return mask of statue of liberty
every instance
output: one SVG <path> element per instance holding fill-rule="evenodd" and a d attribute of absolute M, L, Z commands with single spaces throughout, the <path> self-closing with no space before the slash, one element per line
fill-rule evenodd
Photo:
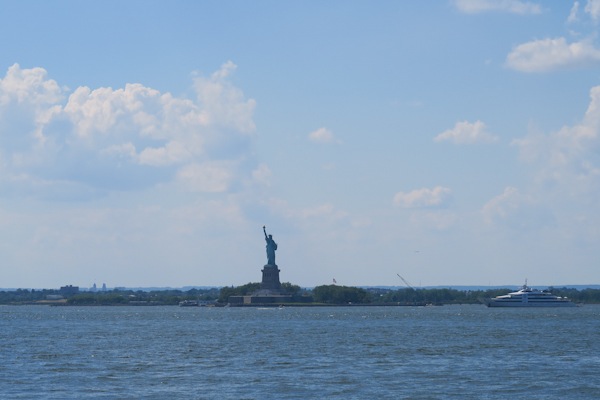
<path fill-rule="evenodd" d="M 277 245 L 275 241 L 273 239 L 271 234 L 267 235 L 265 226 L 263 226 L 264 235 L 265 235 L 266 246 L 267 260 L 267 264 L 272 266 L 276 266 L 275 259 L 275 252 L 277 249 Z"/>

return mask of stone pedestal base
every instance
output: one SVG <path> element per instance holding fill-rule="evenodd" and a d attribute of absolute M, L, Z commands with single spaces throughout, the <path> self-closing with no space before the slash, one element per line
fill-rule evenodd
<path fill-rule="evenodd" d="M 281 285 L 279 275 L 280 270 L 278 269 L 277 265 L 266 264 L 262 270 L 261 292 L 266 291 L 272 292 L 274 294 L 279 294 L 281 291 Z"/>
<path fill-rule="evenodd" d="M 233 306 L 269 305 L 275 305 L 292 302 L 293 300 L 292 296 L 282 289 L 279 274 L 280 271 L 276 265 L 266 264 L 262 270 L 262 281 L 260 287 L 260 289 L 248 296 L 230 296 L 228 300 L 229 304 Z"/>

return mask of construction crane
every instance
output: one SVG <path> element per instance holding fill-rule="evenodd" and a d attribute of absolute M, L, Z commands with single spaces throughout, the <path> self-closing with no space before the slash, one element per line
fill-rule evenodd
<path fill-rule="evenodd" d="M 399 274 L 397 273 L 398 276 L 404 283 L 409 288 L 414 290 L 414 287 L 405 279 Z"/>

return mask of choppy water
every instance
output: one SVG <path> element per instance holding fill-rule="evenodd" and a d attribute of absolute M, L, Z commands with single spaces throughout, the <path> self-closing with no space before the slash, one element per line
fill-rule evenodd
<path fill-rule="evenodd" d="M 434 307 L 342 307 L 273 309 L 243 308 L 112 307 L 0 306 L 0 398 L 7 399 L 363 399 L 371 398 L 394 399 L 462 399 L 551 398 L 586 399 L 600 397 L 600 306 L 590 305 L 574 309 L 490 309 L 477 305 Z"/>

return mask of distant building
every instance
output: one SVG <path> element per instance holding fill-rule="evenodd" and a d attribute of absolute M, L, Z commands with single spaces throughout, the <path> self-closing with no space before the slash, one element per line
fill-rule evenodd
<path fill-rule="evenodd" d="M 79 288 L 78 286 L 68 285 L 60 288 L 59 293 L 64 296 L 69 296 L 74 295 L 79 293 Z"/>
<path fill-rule="evenodd" d="M 103 283 L 102 287 L 102 291 L 105 292 L 107 291 L 107 288 L 105 283 Z"/>

